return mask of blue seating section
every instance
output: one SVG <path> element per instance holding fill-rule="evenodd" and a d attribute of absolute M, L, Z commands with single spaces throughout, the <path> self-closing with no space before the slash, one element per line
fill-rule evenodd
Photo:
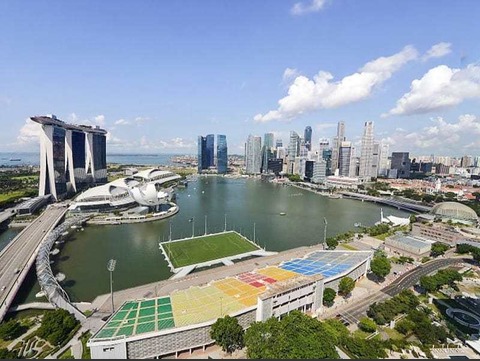
<path fill-rule="evenodd" d="M 365 260 L 365 255 L 361 255 L 357 253 L 327 252 L 315 252 L 301 259 L 295 259 L 282 263 L 279 267 L 283 269 L 307 276 L 311 276 L 321 274 L 326 278 L 330 278 L 346 271 L 353 267 L 363 260 Z"/>

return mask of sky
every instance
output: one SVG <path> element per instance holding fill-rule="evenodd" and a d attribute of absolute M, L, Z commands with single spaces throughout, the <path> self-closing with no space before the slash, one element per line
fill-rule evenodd
<path fill-rule="evenodd" d="M 392 151 L 407 151 L 419 155 L 480 155 L 480 42 L 479 1 L 349 0 L 190 0 L 82 1 L 4 0 L 0 2 L 0 151 L 38 151 L 38 127 L 27 118 L 34 115 L 53 114 L 67 122 L 99 125 L 108 130 L 107 145 L 109 153 L 173 153 L 196 154 L 197 135 L 226 134 L 230 154 L 242 154 L 247 136 L 272 132 L 287 144 L 290 129 L 302 134 L 306 125 L 312 126 L 314 149 L 320 138 L 334 137 L 337 121 L 345 121 L 347 138 L 359 146 L 365 121 L 373 121 L 375 138 L 389 144 Z"/>

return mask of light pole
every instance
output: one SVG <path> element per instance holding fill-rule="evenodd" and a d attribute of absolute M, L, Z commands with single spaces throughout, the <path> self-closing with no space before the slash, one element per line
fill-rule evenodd
<path fill-rule="evenodd" d="M 205 235 L 207 235 L 207 215 L 205 215 Z"/>
<path fill-rule="evenodd" d="M 173 240 L 172 239 L 172 223 L 170 219 L 169 221 L 169 241 Z"/>
<path fill-rule="evenodd" d="M 195 220 L 193 216 L 191 219 L 192 225 L 192 239 L 194 236 L 194 224 Z"/>
<path fill-rule="evenodd" d="M 254 221 L 253 227 L 254 225 L 253 230 L 253 242 L 256 243 L 256 225 Z"/>
<path fill-rule="evenodd" d="M 114 312 L 114 308 L 113 289 L 113 272 L 115 269 L 116 264 L 116 260 L 115 259 L 111 259 L 108 261 L 107 268 L 110 273 L 110 283 L 111 295 L 112 311 L 112 315 Z"/>
<path fill-rule="evenodd" d="M 224 232 L 226 232 L 227 228 L 227 218 L 225 213 L 224 229 Z"/>
<path fill-rule="evenodd" d="M 326 238 L 327 232 L 327 225 L 328 225 L 326 217 L 324 217 L 324 232 L 323 249 L 325 249 Z"/>

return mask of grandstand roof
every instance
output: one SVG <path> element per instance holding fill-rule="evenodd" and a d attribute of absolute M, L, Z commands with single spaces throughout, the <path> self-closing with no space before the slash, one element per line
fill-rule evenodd
<path fill-rule="evenodd" d="M 152 299 L 125 302 L 92 339 L 99 340 L 123 336 L 132 336 L 150 332 L 157 332 L 171 328 L 193 325 L 214 320 L 228 314 L 233 314 L 256 307 L 258 298 L 285 287 L 289 288 L 298 281 L 297 284 L 320 279 L 325 277 L 327 282 L 348 273 L 360 265 L 373 255 L 371 251 L 315 251 L 303 257 L 280 263 L 276 266 L 270 266 L 218 280 L 203 285 L 190 287 L 186 289 L 178 289 L 166 295 Z"/>

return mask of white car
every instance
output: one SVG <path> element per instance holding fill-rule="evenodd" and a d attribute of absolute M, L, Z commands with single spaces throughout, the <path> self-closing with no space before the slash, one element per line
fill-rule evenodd
<path fill-rule="evenodd" d="M 2 286 L 1 289 L 1 291 L 4 291 L 6 288 L 6 286 Z"/>

